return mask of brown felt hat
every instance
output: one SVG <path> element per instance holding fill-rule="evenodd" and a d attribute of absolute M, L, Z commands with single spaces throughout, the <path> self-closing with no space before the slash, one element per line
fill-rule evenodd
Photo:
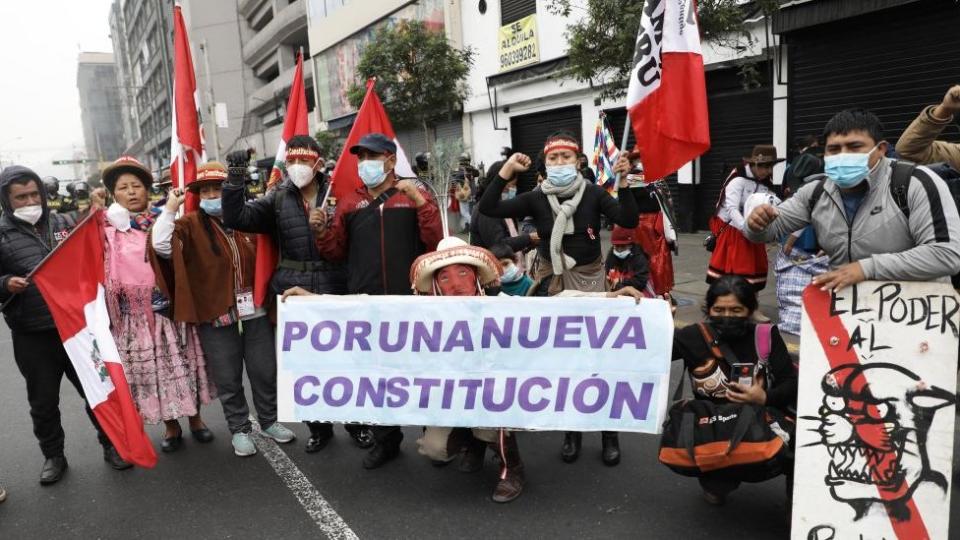
<path fill-rule="evenodd" d="M 104 168 L 102 175 L 102 181 L 110 193 L 113 193 L 117 181 L 120 175 L 127 173 L 135 174 L 143 183 L 145 188 L 149 190 L 153 182 L 153 177 L 149 169 L 134 157 L 125 155 L 119 158 L 108 166 Z"/>
<path fill-rule="evenodd" d="M 753 149 L 751 156 L 743 158 L 745 162 L 755 164 L 773 164 L 785 161 L 785 158 L 778 158 L 776 146 L 772 145 L 756 145 Z"/>
<path fill-rule="evenodd" d="M 222 164 L 215 161 L 211 161 L 201 165 L 197 169 L 196 179 L 192 182 L 188 184 L 186 189 L 192 192 L 197 192 L 204 186 L 214 184 L 222 184 L 227 178 L 227 168 Z"/>

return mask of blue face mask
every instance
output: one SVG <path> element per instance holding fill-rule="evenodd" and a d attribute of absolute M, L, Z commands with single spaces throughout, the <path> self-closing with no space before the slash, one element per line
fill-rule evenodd
<path fill-rule="evenodd" d="M 852 188 L 860 184 L 867 176 L 870 172 L 869 161 L 870 155 L 876 146 L 867 153 L 842 153 L 834 155 L 825 156 L 824 161 L 825 167 L 824 172 L 839 188 L 844 189 Z"/>
<path fill-rule="evenodd" d="M 613 253 L 614 256 L 622 260 L 628 258 L 631 254 L 632 251 L 629 249 L 624 251 L 620 251 L 614 250 Z"/>
<path fill-rule="evenodd" d="M 571 164 L 572 165 L 546 166 L 547 177 L 547 181 L 553 185 L 559 187 L 563 187 L 571 184 L 578 177 L 578 172 L 575 165 Z"/>
<path fill-rule="evenodd" d="M 216 216 L 220 217 L 222 213 L 221 198 L 217 198 L 215 199 L 200 199 L 199 205 L 202 210 L 209 215 Z"/>
<path fill-rule="evenodd" d="M 512 187 L 507 189 L 503 192 L 502 198 L 506 200 L 509 200 L 515 198 L 517 193 L 516 187 Z"/>
<path fill-rule="evenodd" d="M 519 268 L 515 265 L 512 264 L 506 267 L 501 277 L 501 281 L 504 283 L 511 283 L 515 282 L 523 276 L 520 273 Z"/>
<path fill-rule="evenodd" d="M 384 171 L 384 162 L 377 160 L 364 160 L 359 162 L 358 167 L 358 174 L 365 185 L 369 188 L 375 187 L 383 183 L 386 175 Z"/>

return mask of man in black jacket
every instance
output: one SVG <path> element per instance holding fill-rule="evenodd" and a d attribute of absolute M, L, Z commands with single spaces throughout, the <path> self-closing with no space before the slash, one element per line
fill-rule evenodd
<path fill-rule="evenodd" d="M 76 223 L 73 215 L 52 213 L 47 209 L 47 193 L 38 175 L 26 167 L 13 165 L 0 172 L 0 205 L 3 211 L 0 221 L 0 302 L 4 302 L 3 315 L 11 331 L 15 361 L 26 381 L 27 393 L 34 430 L 45 459 L 40 478 L 42 486 L 60 481 L 68 466 L 64 453 L 64 432 L 62 427 L 59 406 L 60 387 L 64 374 L 83 397 L 82 386 L 65 350 L 49 309 L 38 289 L 25 278 L 69 233 Z M 105 461 L 116 470 L 129 469 L 131 465 L 123 461 L 99 425 L 90 408 L 86 406 L 86 411 L 98 433 Z"/>
<path fill-rule="evenodd" d="M 318 144 L 311 136 L 303 135 L 292 137 L 287 143 L 285 160 L 286 175 L 260 199 L 246 201 L 245 185 L 248 175 L 249 151 L 243 150 L 232 152 L 226 157 L 229 167 L 228 181 L 224 184 L 222 197 L 223 223 L 228 227 L 240 231 L 270 235 L 279 249 L 279 261 L 270 283 L 270 298 L 292 287 L 300 287 L 316 294 L 346 294 L 346 274 L 342 263 L 331 261 L 320 253 L 315 244 L 308 220 L 309 212 L 322 206 L 328 184 L 326 178 L 319 170 L 323 165 Z M 311 434 L 305 449 L 309 454 L 323 449 L 333 436 L 332 424 L 307 421 Z M 367 430 L 356 429 L 351 426 L 348 430 L 358 446 L 366 448 L 373 444 Z"/>

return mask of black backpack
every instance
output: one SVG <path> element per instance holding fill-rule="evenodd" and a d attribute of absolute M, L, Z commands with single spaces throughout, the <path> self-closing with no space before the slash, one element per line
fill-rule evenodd
<path fill-rule="evenodd" d="M 911 179 L 916 176 L 923 186 L 928 196 L 931 207 L 931 214 L 945 220 L 940 198 L 935 196 L 937 192 L 932 177 L 913 163 L 901 160 L 897 160 L 892 162 L 892 173 L 890 187 L 892 197 L 905 218 L 909 221 L 910 213 L 908 197 L 908 190 Z M 939 162 L 925 166 L 935 173 L 945 182 L 956 205 L 960 209 L 960 172 L 947 163 Z M 825 174 L 819 174 L 805 179 L 805 183 L 810 182 L 817 182 L 808 204 L 808 211 L 812 214 L 814 208 L 824 191 Z M 960 273 L 951 277 L 954 288 L 960 288 Z M 942 226 L 945 231 L 946 224 Z"/>

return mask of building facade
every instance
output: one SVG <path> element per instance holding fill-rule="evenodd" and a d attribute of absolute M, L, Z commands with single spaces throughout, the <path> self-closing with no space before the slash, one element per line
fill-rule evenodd
<path fill-rule="evenodd" d="M 122 98 L 125 153 L 137 157 L 155 171 L 168 166 L 170 154 L 170 131 L 172 98 L 172 0 L 114 0 L 110 13 L 111 36 L 117 61 L 117 82 Z"/>
<path fill-rule="evenodd" d="M 180 2 L 190 43 L 208 158 L 221 158 L 234 149 L 253 148 L 258 156 L 273 158 L 280 140 L 286 103 L 295 67 L 297 50 L 303 49 L 305 58 L 309 58 L 305 0 L 184 0 Z M 172 26 L 173 0 L 115 0 L 109 15 L 114 49 L 119 59 L 117 77 L 124 113 L 126 152 L 142 159 L 156 172 L 169 166 L 173 71 Z M 308 108 L 314 108 L 309 62 L 305 62 Z"/>
<path fill-rule="evenodd" d="M 428 28 L 444 31 L 454 47 L 462 47 L 459 0 L 381 0 L 374 2 L 355 0 L 307 0 L 312 61 L 313 85 L 317 107 L 313 115 L 319 129 L 345 137 L 351 127 L 356 111 L 350 104 L 346 94 L 352 85 L 360 83 L 356 69 L 367 43 L 371 40 L 377 30 L 404 20 L 424 21 Z M 426 137 L 421 127 L 406 129 L 402 126 L 395 126 L 398 139 L 406 154 L 411 157 L 418 152 L 428 151 Z M 464 139 L 465 147 L 470 147 L 469 133 L 464 132 L 462 116 L 458 114 L 449 120 L 432 126 L 434 140 Z"/>
<path fill-rule="evenodd" d="M 104 163 L 117 159 L 125 147 L 123 129 L 120 94 L 116 85 L 116 70 L 113 54 L 98 52 L 81 52 L 78 57 L 77 82 L 87 161 L 87 177 L 97 178 Z"/>

